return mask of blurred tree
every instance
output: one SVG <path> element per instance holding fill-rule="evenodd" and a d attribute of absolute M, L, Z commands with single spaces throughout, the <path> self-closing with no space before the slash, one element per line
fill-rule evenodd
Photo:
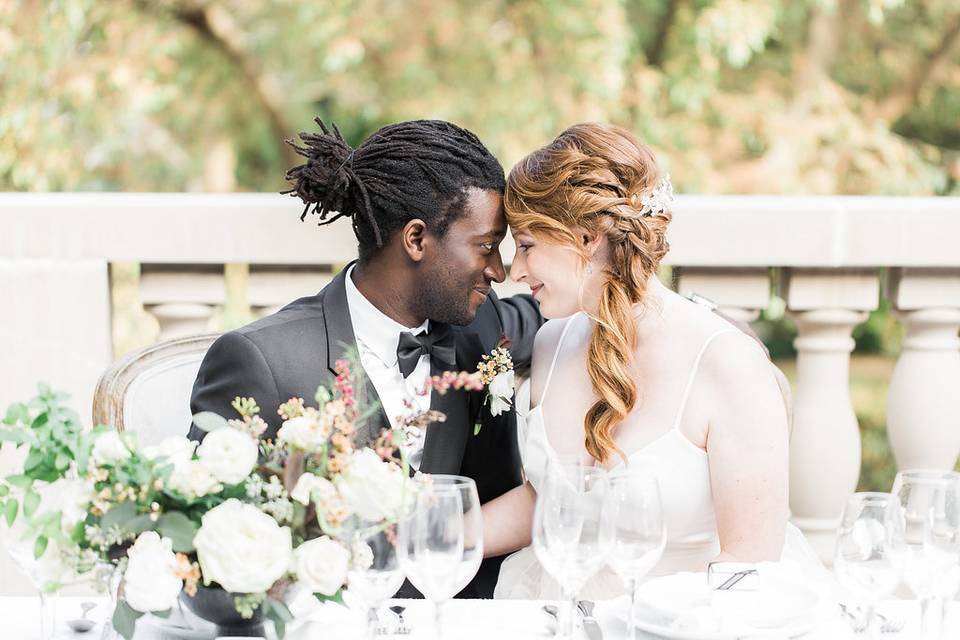
<path fill-rule="evenodd" d="M 388 121 L 422 117 L 450 118 L 476 131 L 508 165 L 573 122 L 604 119 L 633 129 L 658 150 L 682 192 L 935 194 L 960 193 L 960 7 L 952 0 L 582 0 L 578 2 L 431 0 L 113 0 L 0 0 L 0 188 L 18 190 L 214 190 L 230 184 L 241 190 L 283 189 L 283 173 L 295 160 L 281 140 L 310 127 L 313 115 L 334 119 L 353 143 Z"/>

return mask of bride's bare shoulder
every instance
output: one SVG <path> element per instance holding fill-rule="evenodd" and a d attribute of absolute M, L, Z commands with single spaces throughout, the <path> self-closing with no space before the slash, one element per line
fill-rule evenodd
<path fill-rule="evenodd" d="M 552 319 L 545 323 L 536 334 L 530 376 L 530 390 L 531 406 L 535 406 L 539 403 L 552 361 L 565 326 L 571 318 Z"/>

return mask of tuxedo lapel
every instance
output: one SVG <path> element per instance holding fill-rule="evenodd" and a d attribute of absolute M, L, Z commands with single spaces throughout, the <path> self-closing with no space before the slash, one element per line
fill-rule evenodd
<path fill-rule="evenodd" d="M 431 409 L 443 413 L 446 417 L 446 421 L 433 423 L 428 426 L 424 440 L 424 450 L 420 470 L 426 473 L 441 474 L 459 474 L 465 449 L 473 427 L 470 417 L 470 392 L 450 389 L 443 395 L 435 391 L 431 392 Z M 431 358 L 431 375 L 439 375 L 446 370 L 455 370 Z M 459 370 L 472 370 L 473 366 L 462 362 L 462 351 L 458 343 L 457 358 Z M 462 334 L 457 331 L 456 339 L 457 343 L 475 338 L 470 334 Z"/>
<path fill-rule="evenodd" d="M 390 426 L 374 386 L 363 370 L 358 360 L 356 339 L 353 330 L 346 294 L 345 279 L 352 263 L 337 274 L 324 291 L 322 306 L 327 339 L 327 366 L 332 375 L 336 375 L 336 362 L 352 353 L 354 357 L 353 367 L 359 368 L 358 377 L 362 380 L 361 389 L 356 390 L 359 405 L 363 410 L 375 403 L 377 407 L 358 428 L 355 437 L 355 442 L 361 446 L 371 441 L 384 429 Z"/>

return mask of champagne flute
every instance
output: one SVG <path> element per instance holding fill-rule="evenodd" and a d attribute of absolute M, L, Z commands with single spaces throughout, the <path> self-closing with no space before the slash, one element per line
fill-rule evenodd
<path fill-rule="evenodd" d="M 943 622 L 945 601 L 953 598 L 960 586 L 960 473 L 931 470 L 911 470 L 898 473 L 891 492 L 902 506 L 904 526 L 901 533 L 905 550 L 904 580 L 920 600 L 923 638 L 939 639 Z"/>
<path fill-rule="evenodd" d="M 483 556 L 482 519 L 476 485 L 472 479 L 453 475 L 426 475 L 417 481 L 412 507 L 398 522 L 398 556 L 401 567 L 409 580 L 425 597 L 434 603 L 436 636 L 442 639 L 442 605 L 467 585 L 479 569 Z"/>
<path fill-rule="evenodd" d="M 611 548 L 611 566 L 623 581 L 630 595 L 630 607 L 627 621 L 630 640 L 636 639 L 636 629 L 634 620 L 637 592 L 641 579 L 649 573 L 660 559 L 666 543 L 666 530 L 658 482 L 655 476 L 624 467 L 609 478 L 609 506 L 613 537 Z"/>
<path fill-rule="evenodd" d="M 876 602 L 893 592 L 901 579 L 904 559 L 904 548 L 902 539 L 903 523 L 902 510 L 896 498 L 890 494 L 870 492 L 853 494 L 848 498 L 837 534 L 834 561 L 834 572 L 842 586 L 851 592 L 865 611 L 864 623 L 869 632 Z"/>
<path fill-rule="evenodd" d="M 536 556 L 545 569 L 561 585 L 561 599 L 570 601 L 559 609 L 558 631 L 562 638 L 572 638 L 577 594 L 587 581 L 606 563 L 612 539 L 609 515 L 606 474 L 602 468 L 586 466 L 581 463 L 569 464 L 549 464 L 537 496 L 532 533 L 532 542 Z"/>

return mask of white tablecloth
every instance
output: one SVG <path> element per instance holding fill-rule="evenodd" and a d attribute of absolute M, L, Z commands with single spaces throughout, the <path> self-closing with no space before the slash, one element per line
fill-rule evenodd
<path fill-rule="evenodd" d="M 444 637 L 467 640 L 514 640 L 552 637 L 549 617 L 540 609 L 544 602 L 526 601 L 454 600 L 444 607 Z M 314 614 L 314 619 L 291 629 L 286 636 L 290 640 L 363 638 L 363 615 L 336 605 L 325 605 L 323 611 Z M 37 640 L 39 636 L 39 599 L 34 597 L 1 597 L 0 602 L 0 637 L 12 640 Z M 65 625 L 65 620 L 80 617 L 80 603 L 86 601 L 96 602 L 97 606 L 89 616 L 101 622 L 109 615 L 107 599 L 62 597 L 57 604 L 58 639 L 99 640 L 102 625 L 87 633 L 73 633 Z M 883 634 L 884 640 L 903 640 L 919 638 L 919 610 L 915 601 L 890 601 L 882 602 L 879 610 L 892 619 L 906 620 L 907 624 L 901 632 Z M 391 601 L 407 606 L 405 617 L 413 632 L 410 636 L 380 636 L 412 640 L 433 639 L 433 611 L 430 604 L 421 600 Z M 599 603 L 596 612 L 606 640 L 621 640 L 627 637 L 625 625 L 613 612 L 614 603 Z M 858 638 L 837 615 L 815 631 L 803 636 L 803 640 L 854 640 Z M 163 620 L 142 617 L 137 629 L 136 640 L 165 640 L 185 637 L 162 629 Z M 943 638 L 960 638 L 960 603 L 951 603 Z M 640 634 L 640 638 L 651 639 L 655 636 Z M 772 640 L 776 635 L 763 637 Z"/>

